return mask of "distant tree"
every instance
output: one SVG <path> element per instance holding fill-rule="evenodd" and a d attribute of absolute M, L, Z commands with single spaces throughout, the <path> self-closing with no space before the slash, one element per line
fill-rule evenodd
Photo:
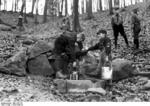
<path fill-rule="evenodd" d="M 131 5 L 133 5 L 133 1 L 131 0 Z"/>
<path fill-rule="evenodd" d="M 87 10 L 88 8 L 87 13 L 87 17 L 88 19 L 92 19 L 93 18 L 92 7 L 92 0 L 87 0 L 88 5 L 86 6 L 88 6 Z"/>
<path fill-rule="evenodd" d="M 99 6 L 101 12 L 102 10 L 102 2 L 103 1 L 99 0 Z"/>
<path fill-rule="evenodd" d="M 17 10 L 17 0 L 15 0 L 15 13 Z"/>
<path fill-rule="evenodd" d="M 1 7 L 2 3 L 1 0 L 0 1 L 0 10 L 1 12 Z"/>
<path fill-rule="evenodd" d="M 14 9 L 14 0 L 12 0 L 12 12 Z"/>
<path fill-rule="evenodd" d="M 20 14 L 23 18 L 23 11 L 25 7 L 25 0 L 22 0 L 22 4 Z"/>
<path fill-rule="evenodd" d="M 62 0 L 61 3 L 61 7 L 60 16 L 62 16 L 63 10 L 63 6 L 64 0 Z"/>
<path fill-rule="evenodd" d="M 65 16 L 69 15 L 68 14 L 68 2 L 69 1 L 65 0 Z"/>
<path fill-rule="evenodd" d="M 124 1 L 124 7 L 126 7 L 126 3 L 125 0 Z"/>
<path fill-rule="evenodd" d="M 27 19 L 26 12 L 26 0 L 22 0 L 24 1 L 24 6 L 25 4 L 24 9 L 24 23 L 27 23 Z"/>
<path fill-rule="evenodd" d="M 109 0 L 109 14 L 112 15 L 113 14 L 112 1 L 113 0 Z"/>
<path fill-rule="evenodd" d="M 4 0 L 4 10 L 7 10 L 7 0 Z"/>
<path fill-rule="evenodd" d="M 81 4 L 82 8 L 81 6 L 82 10 L 82 15 L 84 12 L 84 0 L 82 0 L 82 6 Z"/>
<path fill-rule="evenodd" d="M 48 1 L 50 0 L 45 0 L 44 13 L 43 22 L 44 24 L 47 20 L 47 13 Z"/>
<path fill-rule="evenodd" d="M 82 31 L 81 28 L 79 21 L 79 15 L 78 8 L 78 4 L 79 0 L 73 0 L 73 31 L 78 32 Z"/>
<path fill-rule="evenodd" d="M 38 6 L 39 0 L 36 0 L 36 11 L 35 20 L 35 24 L 36 24 L 40 23 L 38 21 Z"/>
<path fill-rule="evenodd" d="M 36 1 L 37 0 L 32 0 L 32 5 L 31 14 L 33 15 L 35 5 Z"/>
<path fill-rule="evenodd" d="M 119 8 L 120 4 L 119 0 L 114 0 L 114 6 L 118 6 Z M 111 1 L 112 1 L 113 0 L 111 0 Z M 133 0 L 131 0 L 131 1 L 132 1 Z"/>
<path fill-rule="evenodd" d="M 15 0 L 15 13 L 18 9 L 18 4 L 19 0 Z"/>

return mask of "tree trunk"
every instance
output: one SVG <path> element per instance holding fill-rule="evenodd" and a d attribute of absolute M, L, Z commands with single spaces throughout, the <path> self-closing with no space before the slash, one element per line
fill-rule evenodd
<path fill-rule="evenodd" d="M 33 14 L 36 1 L 37 0 L 32 0 L 32 7 L 31 14 Z"/>
<path fill-rule="evenodd" d="M 102 2 L 103 1 L 99 0 L 99 6 L 101 12 L 102 10 Z"/>
<path fill-rule="evenodd" d="M 131 5 L 133 5 L 133 1 L 131 0 Z"/>
<path fill-rule="evenodd" d="M 126 7 L 126 3 L 125 0 L 124 1 L 124 7 Z"/>
<path fill-rule="evenodd" d="M 92 19 L 93 18 L 92 7 L 92 0 L 88 0 L 87 4 L 88 2 L 88 10 L 87 17 L 88 19 Z"/>
<path fill-rule="evenodd" d="M 64 0 L 62 0 L 61 8 L 60 15 L 61 16 L 62 16 L 63 10 L 63 6 Z"/>
<path fill-rule="evenodd" d="M 7 10 L 7 0 L 4 0 L 4 10 Z"/>
<path fill-rule="evenodd" d="M 23 18 L 23 11 L 25 7 L 25 0 L 22 0 L 22 5 L 20 13 L 20 14 Z"/>
<path fill-rule="evenodd" d="M 113 14 L 112 1 L 113 0 L 109 0 L 109 14 L 112 15 Z"/>
<path fill-rule="evenodd" d="M 114 0 L 114 6 L 120 7 L 120 3 L 119 0 Z M 112 1 L 113 0 L 111 0 L 111 1 Z M 132 1 L 133 0 L 131 0 L 131 1 Z"/>
<path fill-rule="evenodd" d="M 81 27 L 79 22 L 79 18 L 78 5 L 79 0 L 73 0 L 73 31 L 78 32 L 82 31 L 81 30 Z"/>
<path fill-rule="evenodd" d="M 1 7 L 2 3 L 1 0 L 0 1 L 0 10 L 1 12 Z"/>
<path fill-rule="evenodd" d="M 14 5 L 14 0 L 12 0 L 12 11 L 13 13 Z"/>
<path fill-rule="evenodd" d="M 65 16 L 69 15 L 68 14 L 68 2 L 69 1 L 65 0 Z"/>
<path fill-rule="evenodd" d="M 36 24 L 40 23 L 38 21 L 38 6 L 39 0 L 36 0 L 36 11 L 35 20 L 35 24 Z"/>
<path fill-rule="evenodd" d="M 82 0 L 82 14 L 84 14 L 84 0 Z"/>
<path fill-rule="evenodd" d="M 24 23 L 27 23 L 26 10 L 26 0 L 24 0 L 24 6 L 25 4 L 24 8 L 25 12 L 24 13 Z"/>
<path fill-rule="evenodd" d="M 47 5 L 49 0 L 45 0 L 45 4 L 44 11 L 43 23 L 46 23 L 47 21 Z"/>
<path fill-rule="evenodd" d="M 15 13 L 17 10 L 17 0 L 15 0 Z"/>

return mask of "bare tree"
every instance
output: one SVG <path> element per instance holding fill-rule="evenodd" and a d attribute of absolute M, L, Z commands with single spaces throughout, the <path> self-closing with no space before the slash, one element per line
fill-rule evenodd
<path fill-rule="evenodd" d="M 0 0 L 0 12 L 1 10 L 2 1 Z"/>
<path fill-rule="evenodd" d="M 12 12 L 14 9 L 14 0 L 12 0 Z"/>
<path fill-rule="evenodd" d="M 113 14 L 112 1 L 113 0 L 109 0 L 109 14 L 112 15 Z"/>
<path fill-rule="evenodd" d="M 61 3 L 61 7 L 60 16 L 62 16 L 63 10 L 63 6 L 64 0 L 62 0 Z"/>
<path fill-rule="evenodd" d="M 15 13 L 18 9 L 18 4 L 19 0 L 15 0 Z"/>
<path fill-rule="evenodd" d="M 32 7 L 31 14 L 33 15 L 35 5 L 36 1 L 37 0 L 32 0 Z"/>
<path fill-rule="evenodd" d="M 84 12 L 84 0 L 82 0 L 82 15 Z"/>
<path fill-rule="evenodd" d="M 23 18 L 23 11 L 25 7 L 25 0 L 22 0 L 22 4 L 20 14 Z"/>
<path fill-rule="evenodd" d="M 38 6 L 39 0 L 36 0 L 36 11 L 35 20 L 35 24 L 36 24 L 40 23 L 38 21 Z"/>
<path fill-rule="evenodd" d="M 47 7 L 48 3 L 49 0 L 45 0 L 44 13 L 43 22 L 44 24 L 47 20 L 47 9 L 48 5 Z"/>
<path fill-rule="evenodd" d="M 131 0 L 131 5 L 133 5 L 133 1 Z"/>
<path fill-rule="evenodd" d="M 82 31 L 81 30 L 81 27 L 79 22 L 79 18 L 78 5 L 79 0 L 73 0 L 73 31 L 78 32 Z"/>
<path fill-rule="evenodd" d="M 87 10 L 88 8 L 87 13 L 88 11 L 87 15 L 88 20 L 89 19 L 93 18 L 92 7 L 92 0 L 87 0 L 88 6 Z"/>
<path fill-rule="evenodd" d="M 4 10 L 7 10 L 7 0 L 4 0 Z"/>
<path fill-rule="evenodd" d="M 125 0 L 124 1 L 124 7 L 126 7 L 126 3 Z"/>
<path fill-rule="evenodd" d="M 69 1 L 65 0 L 65 14 L 67 17 L 68 13 L 68 2 Z"/>
<path fill-rule="evenodd" d="M 102 10 L 102 2 L 103 1 L 99 0 L 99 6 L 101 12 Z"/>
<path fill-rule="evenodd" d="M 25 4 L 24 9 L 24 23 L 27 23 L 27 19 L 26 12 L 26 0 L 24 0 L 24 6 Z"/>
<path fill-rule="evenodd" d="M 119 7 L 120 5 L 120 4 L 119 0 L 114 0 L 114 6 L 115 6 Z M 131 1 L 132 1 L 133 0 L 131 0 Z"/>

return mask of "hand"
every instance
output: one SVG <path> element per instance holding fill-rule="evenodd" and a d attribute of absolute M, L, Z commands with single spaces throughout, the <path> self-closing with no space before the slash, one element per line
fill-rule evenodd
<path fill-rule="evenodd" d="M 77 63 L 75 62 L 73 62 L 73 67 L 76 67 L 77 65 Z"/>
<path fill-rule="evenodd" d="M 66 53 L 62 53 L 61 56 L 63 59 L 68 60 L 68 55 L 67 57 Z"/>

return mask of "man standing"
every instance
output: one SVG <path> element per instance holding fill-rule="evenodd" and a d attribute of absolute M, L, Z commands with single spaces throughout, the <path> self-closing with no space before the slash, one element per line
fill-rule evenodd
<path fill-rule="evenodd" d="M 114 37 L 115 43 L 114 41 L 115 45 L 115 48 L 117 48 L 117 43 L 119 32 L 121 34 L 124 39 L 127 46 L 128 47 L 129 47 L 128 40 L 124 30 L 123 23 L 123 19 L 121 15 L 119 13 L 119 7 L 115 7 L 114 15 L 111 20 L 112 27 L 114 35 Z"/>
<path fill-rule="evenodd" d="M 134 49 L 139 49 L 139 34 L 141 30 L 141 27 L 140 20 L 137 13 L 138 10 L 136 9 L 134 9 L 133 12 L 131 19 L 131 28 L 133 35 Z"/>

